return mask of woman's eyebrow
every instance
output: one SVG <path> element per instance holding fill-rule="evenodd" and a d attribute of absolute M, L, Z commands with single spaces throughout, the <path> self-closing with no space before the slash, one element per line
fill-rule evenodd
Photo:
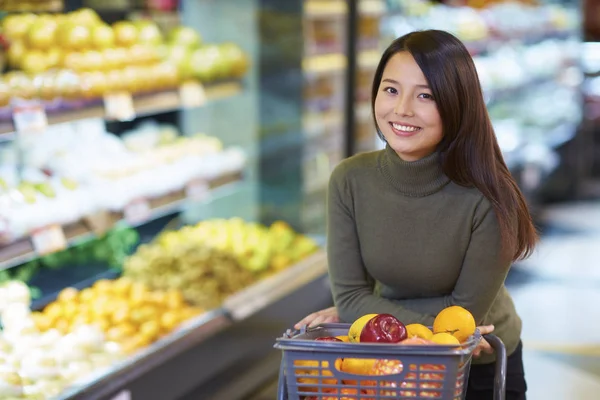
<path fill-rule="evenodd" d="M 392 79 L 386 78 L 387 79 L 383 79 L 382 82 L 386 82 L 398 85 L 400 85 L 398 81 Z M 417 84 L 416 87 L 426 89 L 430 89 L 429 85 L 425 84 Z"/>

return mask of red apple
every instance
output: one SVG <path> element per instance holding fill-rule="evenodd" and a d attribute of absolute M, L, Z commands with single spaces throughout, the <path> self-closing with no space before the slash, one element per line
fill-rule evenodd
<path fill-rule="evenodd" d="M 317 341 L 325 341 L 340 342 L 344 342 L 336 337 L 320 337 L 316 339 L 314 340 Z"/>
<path fill-rule="evenodd" d="M 402 322 L 392 315 L 388 314 L 379 314 L 367 322 L 361 331 L 360 342 L 396 343 L 406 339 L 407 337 L 407 331 L 405 326 Z"/>

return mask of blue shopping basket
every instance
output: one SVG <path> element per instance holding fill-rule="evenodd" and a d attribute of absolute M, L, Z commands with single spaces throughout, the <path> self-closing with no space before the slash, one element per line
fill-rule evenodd
<path fill-rule="evenodd" d="M 440 345 L 431 346 L 370 343 L 345 343 L 313 340 L 320 337 L 347 335 L 351 324 L 323 324 L 314 328 L 287 332 L 276 341 L 275 348 L 283 350 L 278 385 L 278 400 L 412 400 L 434 399 L 445 400 L 464 400 L 473 351 L 482 337 L 478 331 L 460 346 Z M 494 400 L 504 400 L 507 356 L 505 347 L 501 340 L 493 335 L 484 336 L 496 352 L 496 369 L 494 387 Z M 380 374 L 355 374 L 341 371 L 341 363 L 351 362 L 378 370 Z"/>

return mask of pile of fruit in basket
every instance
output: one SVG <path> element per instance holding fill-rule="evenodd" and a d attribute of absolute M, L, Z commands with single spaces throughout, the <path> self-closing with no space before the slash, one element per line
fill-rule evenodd
<path fill-rule="evenodd" d="M 405 325 L 395 317 L 389 314 L 367 314 L 357 319 L 351 326 L 347 335 L 318 337 L 316 341 L 324 341 L 354 343 L 385 343 L 402 345 L 445 346 L 463 346 L 476 331 L 475 319 L 469 311 L 459 306 L 453 306 L 444 309 L 436 316 L 432 330 L 421 324 L 413 324 Z M 402 361 L 394 359 L 338 358 L 333 368 L 346 374 L 361 376 L 382 376 L 400 374 L 407 366 L 410 372 L 405 375 L 401 382 L 395 381 L 383 381 L 379 383 L 379 396 L 394 396 L 428 398 L 441 398 L 441 391 L 444 381 L 445 365 L 431 363 L 403 365 Z M 343 399 L 351 399 L 359 395 L 377 395 L 376 390 L 368 387 L 377 386 L 377 380 L 359 379 L 342 379 L 340 383 L 332 371 L 327 361 L 305 360 L 295 360 L 294 367 L 300 392 L 322 393 L 318 397 L 308 396 L 304 400 L 329 400 L 338 399 L 338 395 L 344 395 Z M 459 375 L 456 391 L 460 394 L 463 375 Z"/>

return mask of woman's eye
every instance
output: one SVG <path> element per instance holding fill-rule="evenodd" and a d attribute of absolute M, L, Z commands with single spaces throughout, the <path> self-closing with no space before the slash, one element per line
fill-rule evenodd
<path fill-rule="evenodd" d="M 424 93 L 422 93 L 417 97 L 425 99 L 433 100 L 433 96 L 430 94 Z"/>
<path fill-rule="evenodd" d="M 397 92 L 397 90 L 395 88 L 391 87 L 387 87 L 383 89 L 385 90 L 384 91 L 391 94 L 396 94 Z"/>

